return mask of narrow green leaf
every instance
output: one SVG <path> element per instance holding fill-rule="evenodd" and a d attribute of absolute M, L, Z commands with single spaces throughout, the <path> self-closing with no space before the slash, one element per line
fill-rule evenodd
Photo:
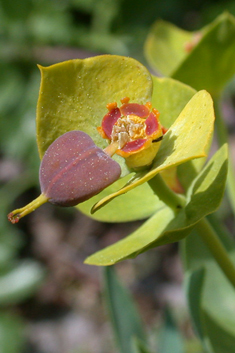
<path fill-rule="evenodd" d="M 189 304 L 191 301 L 191 312 L 198 332 L 204 344 L 209 347 L 210 351 L 215 353 L 224 352 L 235 352 L 235 318 L 234 314 L 235 310 L 235 296 L 234 289 L 231 284 L 224 275 L 198 233 L 194 230 L 182 243 L 182 253 L 185 270 L 189 275 L 187 276 L 187 287 L 191 289 L 191 300 L 189 296 Z M 235 245 L 219 232 L 220 238 L 228 252 L 228 254 L 235 265 Z M 190 276 L 194 272 L 200 275 L 200 268 L 205 268 L 205 274 L 204 279 L 197 278 L 195 282 L 195 276 Z"/>
<path fill-rule="evenodd" d="M 185 279 L 185 285 L 189 308 L 195 329 L 200 338 L 203 340 L 203 333 L 201 311 L 201 303 L 203 291 L 203 286 L 205 275 L 205 268 L 199 268 L 199 269 L 188 273 L 188 274 Z M 197 236 L 196 232 L 193 231 L 194 236 Z"/>
<path fill-rule="evenodd" d="M 130 295 L 123 286 L 120 282 L 114 270 L 114 267 L 108 267 L 104 268 L 105 290 L 105 296 L 107 304 L 108 304 L 109 312 L 112 322 L 113 328 L 117 343 L 121 353 L 129 353 L 134 352 L 132 349 L 132 342 L 133 338 L 137 338 L 141 341 L 145 341 L 145 335 L 139 315 L 135 307 L 133 300 Z"/>
<path fill-rule="evenodd" d="M 190 233 L 191 230 L 198 221 L 216 210 L 219 206 L 224 193 L 227 173 L 227 146 L 225 145 L 217 151 L 213 157 L 193 182 L 188 194 L 188 200 L 186 205 L 177 215 L 168 207 L 163 205 L 155 214 L 133 233 L 120 241 L 88 257 L 85 262 L 89 264 L 98 265 L 110 265 L 129 257 L 133 257 L 146 250 L 153 247 L 180 240 Z"/>

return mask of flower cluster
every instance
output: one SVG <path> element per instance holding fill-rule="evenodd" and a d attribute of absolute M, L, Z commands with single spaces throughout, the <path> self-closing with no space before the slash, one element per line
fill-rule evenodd
<path fill-rule="evenodd" d="M 107 150 L 112 150 L 111 154 L 115 153 L 125 158 L 128 167 L 136 169 L 142 168 L 150 165 L 158 152 L 165 129 L 161 125 L 159 119 L 160 114 L 157 109 L 153 108 L 150 102 L 148 102 L 144 105 L 135 103 L 129 103 L 129 97 L 121 99 L 122 106 L 118 107 L 116 102 L 107 104 L 108 113 L 103 118 L 102 123 L 98 130 L 101 136 L 109 141 L 110 145 Z"/>

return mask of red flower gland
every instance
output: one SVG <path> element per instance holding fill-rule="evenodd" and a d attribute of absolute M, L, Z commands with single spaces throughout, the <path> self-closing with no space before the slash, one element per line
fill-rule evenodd
<path fill-rule="evenodd" d="M 118 109 L 117 102 L 109 103 L 107 107 L 109 111 L 104 117 L 101 126 L 97 128 L 102 137 L 109 141 L 110 146 L 106 148 L 112 150 L 112 153 L 116 153 L 126 159 L 128 167 L 136 169 L 142 168 L 151 165 L 159 149 L 164 132 L 159 120 L 159 113 L 156 109 L 152 107 L 150 101 L 144 105 L 133 103 L 129 103 L 129 98 L 127 96 L 121 100 L 122 105 Z"/>

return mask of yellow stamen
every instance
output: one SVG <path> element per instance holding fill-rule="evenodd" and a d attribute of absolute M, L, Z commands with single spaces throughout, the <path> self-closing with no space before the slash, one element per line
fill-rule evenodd
<path fill-rule="evenodd" d="M 117 121 L 113 127 L 112 133 L 111 138 L 112 136 L 112 142 L 118 141 L 119 143 L 119 149 L 121 149 L 127 142 L 132 141 L 138 139 L 146 138 L 146 128 L 145 121 L 147 120 L 134 115 L 128 115 L 128 116 L 120 118 Z"/>

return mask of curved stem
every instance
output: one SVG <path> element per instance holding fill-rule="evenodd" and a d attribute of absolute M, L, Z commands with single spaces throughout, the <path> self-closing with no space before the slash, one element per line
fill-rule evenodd
<path fill-rule="evenodd" d="M 23 217 L 32 212 L 43 204 L 47 202 L 48 202 L 48 197 L 43 194 L 41 194 L 34 200 L 25 206 L 21 208 L 15 210 L 8 214 L 8 220 L 13 224 L 18 223 L 19 220 Z"/>
<path fill-rule="evenodd" d="M 216 132 L 218 140 L 219 146 L 221 146 L 225 143 L 228 143 L 228 134 L 222 115 L 221 117 L 221 113 L 219 105 L 219 100 L 218 98 L 214 98 L 214 102 L 216 119 L 215 120 Z M 227 192 L 230 203 L 234 213 L 235 215 L 235 175 L 232 160 L 230 154 L 229 156 L 228 172 L 227 179 Z"/>
<path fill-rule="evenodd" d="M 157 174 L 157 175 L 148 181 L 148 183 L 152 189 L 153 191 L 159 198 L 162 201 L 174 211 L 177 212 L 185 205 L 186 201 L 185 197 L 172 191 L 167 185 L 162 178 L 160 174 Z"/>
<path fill-rule="evenodd" d="M 234 287 L 235 287 L 235 267 L 224 247 L 214 230 L 208 221 L 204 218 L 196 224 L 196 229 L 201 237 L 203 241 L 207 246 L 211 252 L 215 259 L 217 263 L 220 267 L 224 274 Z"/>

